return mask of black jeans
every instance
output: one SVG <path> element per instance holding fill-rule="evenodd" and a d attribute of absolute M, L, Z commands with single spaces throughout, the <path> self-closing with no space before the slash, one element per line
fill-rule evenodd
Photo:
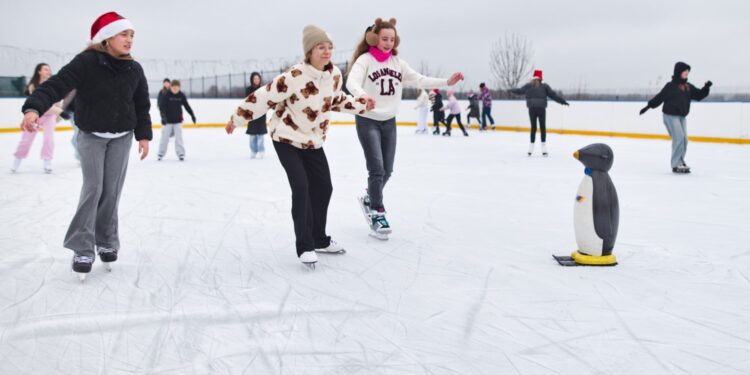
<path fill-rule="evenodd" d="M 538 108 L 529 108 L 529 113 L 531 125 L 530 141 L 533 143 L 535 142 L 536 131 L 537 127 L 537 119 L 538 119 L 541 132 L 541 141 L 542 143 L 546 142 L 546 108 Z"/>
<path fill-rule="evenodd" d="M 297 148 L 291 145 L 274 141 L 273 145 L 281 163 L 286 172 L 292 192 L 292 214 L 296 239 L 296 248 L 298 257 L 304 252 L 330 246 L 330 237 L 326 235 L 327 212 L 332 192 L 331 176 L 326 156 L 322 148 L 318 149 L 305 150 Z"/>
<path fill-rule="evenodd" d="M 433 133 L 439 133 L 440 123 L 446 124 L 445 123 L 445 119 L 444 114 L 442 111 L 438 110 L 434 110 L 433 113 L 433 123 L 434 129 Z"/>

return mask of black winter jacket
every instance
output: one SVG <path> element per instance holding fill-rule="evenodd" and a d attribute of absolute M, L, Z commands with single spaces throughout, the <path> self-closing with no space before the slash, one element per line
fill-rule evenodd
<path fill-rule="evenodd" d="M 25 102 L 22 108 L 22 112 L 35 111 L 42 115 L 55 103 L 61 100 L 73 89 L 77 89 L 75 104 L 76 125 L 84 132 L 95 132 L 112 133 L 134 131 L 136 140 L 152 140 L 151 120 L 149 115 L 150 103 L 147 82 L 141 65 L 135 61 L 118 59 L 106 53 L 92 50 L 88 50 L 79 54 L 56 74 L 39 86 Z"/>
<path fill-rule="evenodd" d="M 195 118 L 194 112 L 189 105 L 186 96 L 182 91 L 175 94 L 168 90 L 161 98 L 160 110 L 164 117 L 165 124 L 173 124 L 182 123 L 184 119 L 183 118 L 182 108 L 183 105 L 192 118 Z"/>
<path fill-rule="evenodd" d="M 566 104 L 568 103 L 545 83 L 541 83 L 535 88 L 532 83 L 529 83 L 518 89 L 512 89 L 511 93 L 518 95 L 525 95 L 526 99 L 527 108 L 547 108 L 547 97 L 561 104 Z"/>
<path fill-rule="evenodd" d="M 653 98 L 648 103 L 648 107 L 652 108 L 656 108 L 663 103 L 662 112 L 669 115 L 680 116 L 688 116 L 690 109 L 691 100 L 696 100 L 700 101 L 709 95 L 709 88 L 705 87 L 698 89 L 693 85 L 684 80 L 677 78 L 666 84 L 662 90 Z"/>

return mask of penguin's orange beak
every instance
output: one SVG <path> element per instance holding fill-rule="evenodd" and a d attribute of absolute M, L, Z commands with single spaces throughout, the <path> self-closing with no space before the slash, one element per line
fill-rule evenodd
<path fill-rule="evenodd" d="M 577 151 L 573 153 L 573 157 L 576 159 L 579 159 L 579 151 Z"/>

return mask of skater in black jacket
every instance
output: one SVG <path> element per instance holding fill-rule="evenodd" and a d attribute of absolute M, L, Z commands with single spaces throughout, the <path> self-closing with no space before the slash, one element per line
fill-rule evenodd
<path fill-rule="evenodd" d="M 538 119 L 541 134 L 541 146 L 543 157 L 548 155 L 546 144 L 546 117 L 547 97 L 565 106 L 570 105 L 567 101 L 550 88 L 550 86 L 543 82 L 543 74 L 541 70 L 534 70 L 532 81 L 520 88 L 511 90 L 511 93 L 518 95 L 525 95 L 528 110 L 531 124 L 530 141 L 530 145 L 527 153 L 530 157 L 533 153 Z"/>
<path fill-rule="evenodd" d="M 676 62 L 672 78 L 657 95 L 648 102 L 647 106 L 640 110 L 641 116 L 648 110 L 662 105 L 663 121 L 672 140 L 671 168 L 674 173 L 690 173 L 690 167 L 686 165 L 684 158 L 686 153 L 688 138 L 686 131 L 686 118 L 690 110 L 690 104 L 692 100 L 700 101 L 708 96 L 712 82 L 707 80 L 702 89 L 698 89 L 688 82 L 688 76 L 692 67 L 683 62 Z"/>
<path fill-rule="evenodd" d="M 433 124 L 434 128 L 433 135 L 440 135 L 440 123 L 442 123 L 447 127 L 445 120 L 445 115 L 443 111 L 443 106 L 442 96 L 438 89 L 434 89 L 430 96 L 431 101 L 432 105 L 430 109 L 433 113 Z"/>
<path fill-rule="evenodd" d="M 163 117 L 165 121 L 162 126 L 160 145 L 158 153 L 158 160 L 161 161 L 167 152 L 170 138 L 174 136 L 175 142 L 175 150 L 180 161 L 184 161 L 185 157 L 185 148 L 182 133 L 183 114 L 182 109 L 184 107 L 191 117 L 193 124 L 196 124 L 196 118 L 192 109 L 189 104 L 186 96 L 181 91 L 181 83 L 177 80 L 171 80 L 170 89 L 162 98 Z"/>
<path fill-rule="evenodd" d="M 40 115 L 45 113 L 53 104 L 63 99 L 70 92 L 76 88 L 76 123 L 80 130 L 78 141 L 83 181 L 79 204 L 65 237 L 64 246 L 74 251 L 72 267 L 82 280 L 90 271 L 96 252 L 107 268 L 116 260 L 120 248 L 118 215 L 117 214 L 133 137 L 137 140 L 142 160 L 147 156 L 152 135 L 151 120 L 149 114 L 150 104 L 147 81 L 142 68 L 130 55 L 134 34 L 134 27 L 128 20 L 113 11 L 99 17 L 92 26 L 90 46 L 35 90 L 22 106 L 24 116 L 22 127 L 29 130 L 35 127 Z"/>

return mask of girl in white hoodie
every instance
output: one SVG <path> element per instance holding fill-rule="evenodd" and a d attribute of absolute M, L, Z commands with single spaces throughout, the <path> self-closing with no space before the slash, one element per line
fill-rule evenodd
<path fill-rule="evenodd" d="M 369 95 L 376 101 L 377 109 L 355 117 L 357 133 L 364 152 L 368 171 L 368 194 L 360 198 L 363 210 L 369 217 L 371 228 L 379 238 L 385 238 L 392 231 L 386 218 L 383 200 L 383 189 L 393 170 L 396 145 L 396 122 L 395 118 L 402 96 L 403 85 L 409 85 L 421 88 L 435 88 L 448 85 L 452 86 L 464 78 L 461 72 L 454 73 L 449 79 L 443 79 L 426 77 L 418 73 L 398 57 L 399 38 L 395 27 L 396 19 L 392 18 L 387 21 L 377 18 L 372 26 L 368 27 L 353 55 L 346 88 L 354 95 Z"/>

